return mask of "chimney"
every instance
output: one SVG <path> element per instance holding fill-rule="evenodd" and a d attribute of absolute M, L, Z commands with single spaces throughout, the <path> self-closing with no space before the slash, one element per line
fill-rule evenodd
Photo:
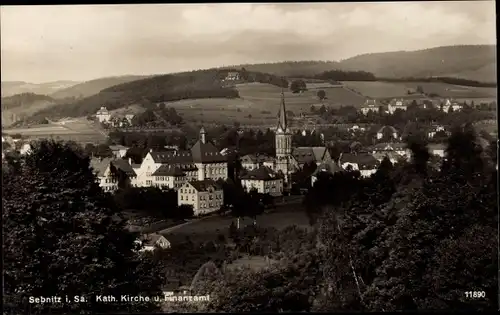
<path fill-rule="evenodd" d="M 132 159 L 130 158 L 129 157 L 128 161 L 131 166 L 132 164 Z"/>

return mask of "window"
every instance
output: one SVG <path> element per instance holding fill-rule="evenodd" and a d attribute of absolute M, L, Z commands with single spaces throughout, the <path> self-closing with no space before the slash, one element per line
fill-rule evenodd
<path fill-rule="evenodd" d="M 181 194 L 180 199 L 181 200 L 183 200 L 183 196 Z"/>

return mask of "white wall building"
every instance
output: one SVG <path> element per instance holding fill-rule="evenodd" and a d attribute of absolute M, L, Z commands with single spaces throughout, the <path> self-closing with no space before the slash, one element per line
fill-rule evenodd
<path fill-rule="evenodd" d="M 265 194 L 269 194 L 272 196 L 281 196 L 283 192 L 283 178 L 278 176 L 273 170 L 265 166 L 261 166 L 257 168 L 250 171 L 246 174 L 241 176 L 241 184 L 247 192 L 254 188 L 256 189 L 258 193 Z"/>
<path fill-rule="evenodd" d="M 197 216 L 213 212 L 218 211 L 223 204 L 224 200 L 222 187 L 214 181 L 209 179 L 201 181 L 196 180 L 194 181 L 189 181 L 183 184 L 177 192 L 178 198 L 178 205 L 193 205 L 194 216 Z"/>

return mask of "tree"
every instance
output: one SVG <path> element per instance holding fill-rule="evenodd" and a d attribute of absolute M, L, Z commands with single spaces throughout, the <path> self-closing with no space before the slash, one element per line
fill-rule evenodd
<path fill-rule="evenodd" d="M 326 94 L 324 90 L 319 90 L 317 93 L 317 97 L 321 100 L 327 99 L 326 98 Z"/>
<path fill-rule="evenodd" d="M 190 218 L 191 218 L 194 216 L 194 212 L 193 207 L 192 205 L 183 204 L 178 206 L 179 218 L 185 219 Z"/>
<path fill-rule="evenodd" d="M 307 87 L 306 83 L 302 80 L 298 79 L 300 80 L 295 80 L 291 82 L 290 86 L 290 90 L 294 93 L 298 93 L 306 90 L 307 88 Z"/>
<path fill-rule="evenodd" d="M 118 216 L 118 209 L 97 184 L 89 165 L 89 158 L 65 144 L 47 140 L 33 146 L 31 154 L 22 158 L 21 167 L 15 171 L 8 173 L 9 186 L 4 188 L 4 225 L 10 232 L 4 236 L 4 306 L 16 313 L 42 314 L 52 311 L 83 314 L 125 311 L 154 311 L 158 306 L 150 303 L 130 304 L 98 303 L 95 299 L 95 295 L 152 295 L 161 294 L 160 286 L 164 279 L 146 255 L 137 254 L 135 242 L 137 235 L 125 230 L 125 221 Z M 28 304 L 26 300 L 28 296 L 83 296 L 88 303 Z"/>

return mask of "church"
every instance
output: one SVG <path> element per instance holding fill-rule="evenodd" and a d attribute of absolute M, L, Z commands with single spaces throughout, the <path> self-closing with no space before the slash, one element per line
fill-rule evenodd
<path fill-rule="evenodd" d="M 274 171 L 283 174 L 285 184 L 290 185 L 291 180 L 290 175 L 299 170 L 307 163 L 314 163 L 318 166 L 324 162 L 328 162 L 332 160 L 330 153 L 326 147 L 293 147 L 292 134 L 286 114 L 286 105 L 283 91 L 282 90 L 280 108 L 277 117 L 277 125 L 275 133 L 275 157 L 273 163 L 273 167 Z"/>

